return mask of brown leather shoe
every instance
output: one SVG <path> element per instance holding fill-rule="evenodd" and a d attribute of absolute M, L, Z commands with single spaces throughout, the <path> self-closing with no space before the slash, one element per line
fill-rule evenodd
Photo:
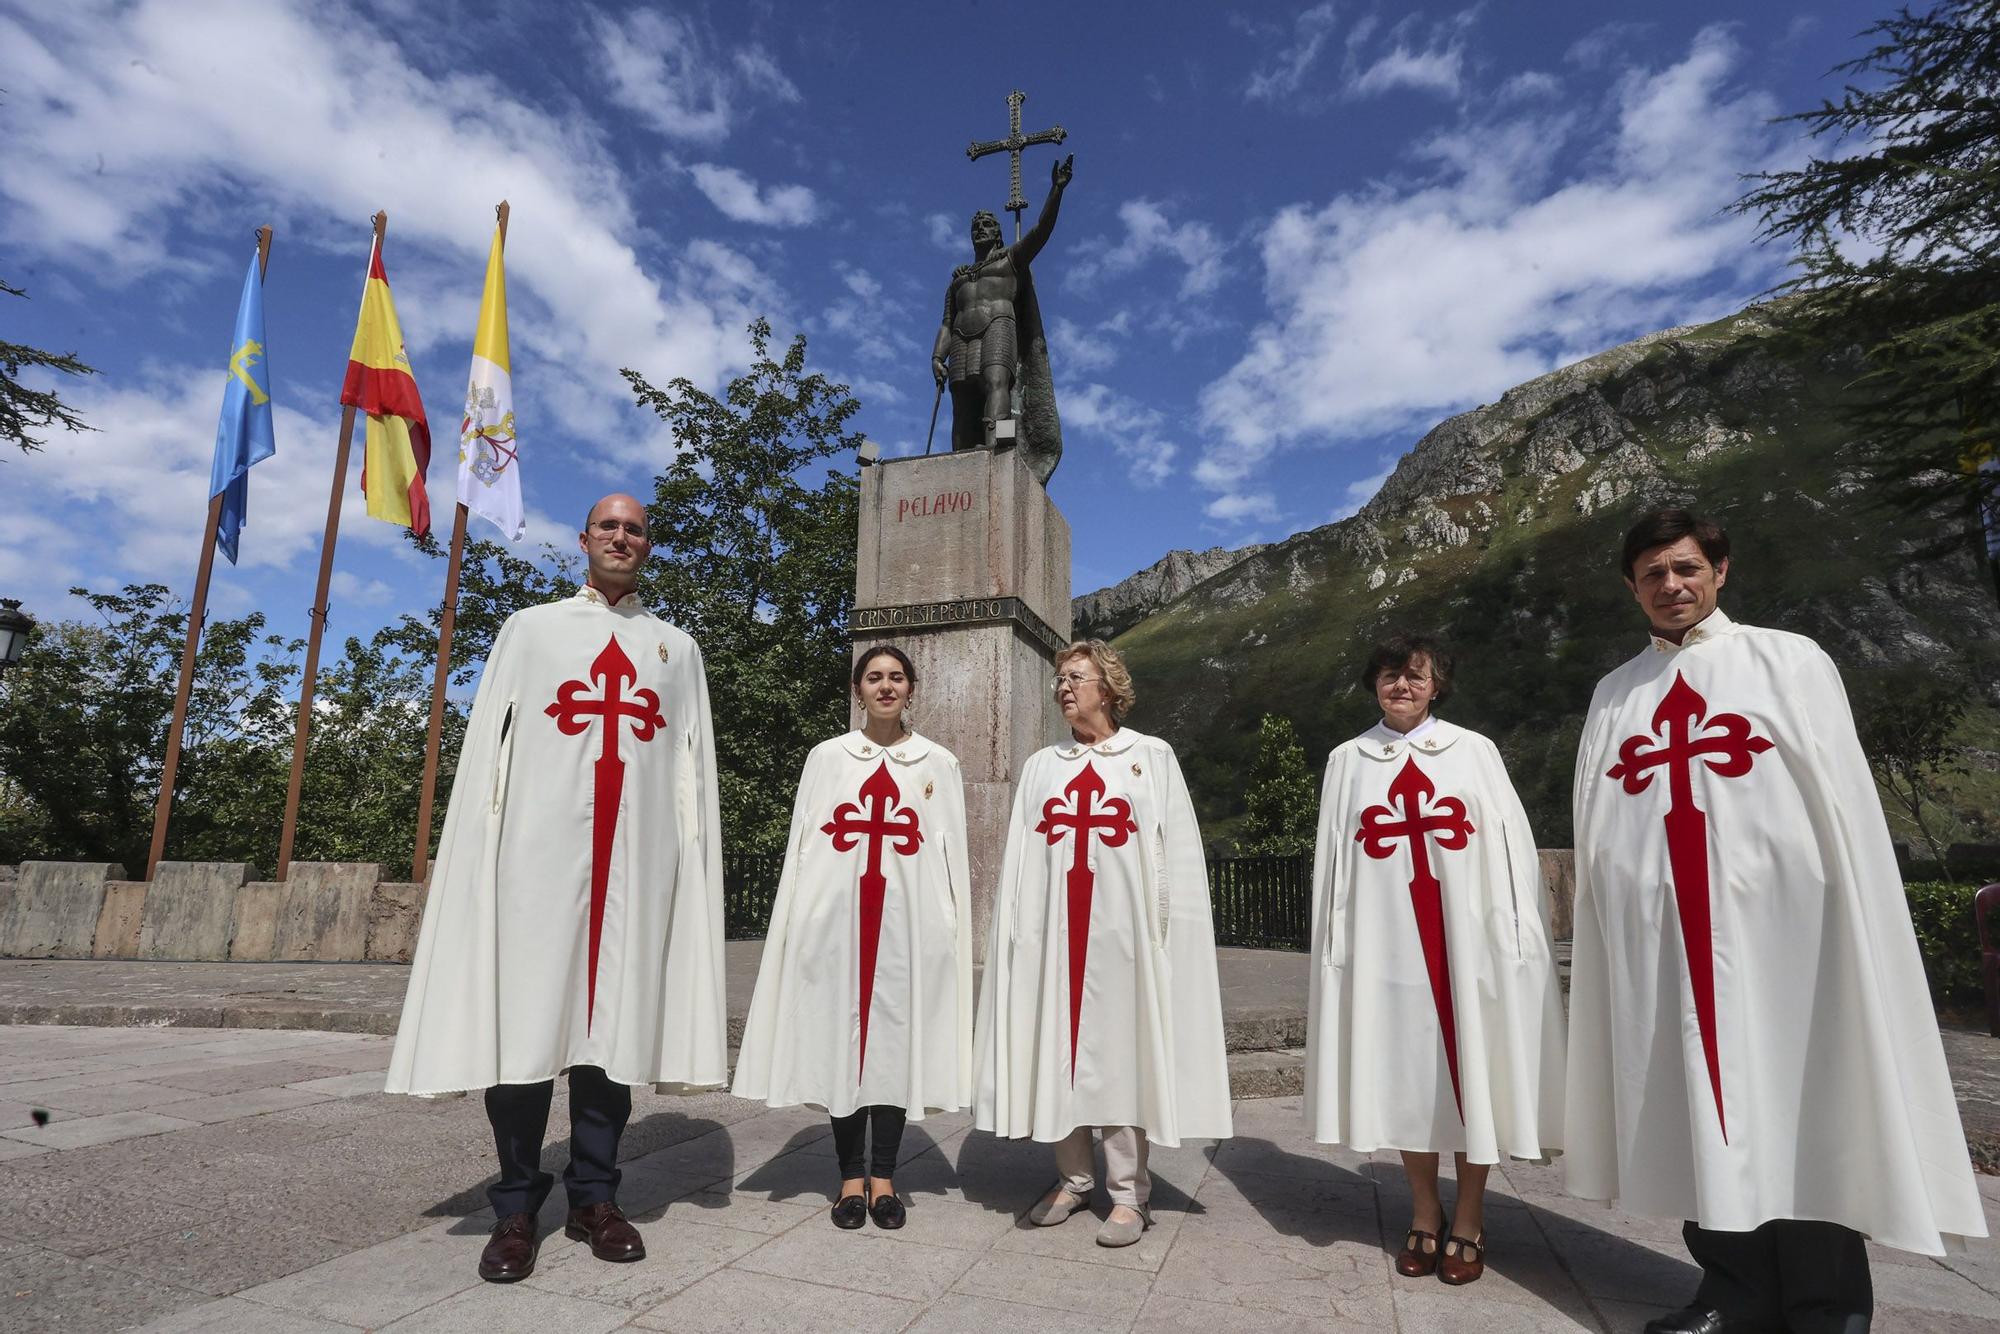
<path fill-rule="evenodd" d="M 526 1211 L 504 1217 L 495 1226 L 479 1260 L 478 1275 L 488 1282 L 503 1283 L 514 1282 L 528 1277 L 534 1270 L 538 1229 L 536 1216 Z"/>
<path fill-rule="evenodd" d="M 635 1262 L 645 1258 L 645 1247 L 640 1234 L 625 1218 L 614 1201 L 607 1201 L 569 1211 L 564 1233 L 570 1238 L 588 1242 L 592 1253 L 598 1259 L 616 1263 Z"/>
<path fill-rule="evenodd" d="M 1460 1285 L 1471 1283 L 1482 1276 L 1484 1269 L 1483 1232 L 1478 1239 L 1468 1239 L 1455 1235 L 1449 1237 L 1438 1264 L 1438 1276 L 1445 1284 Z M 1454 1246 L 1458 1249 L 1456 1255 L 1451 1251 Z"/>
<path fill-rule="evenodd" d="M 1439 1263 L 1438 1238 L 1435 1233 L 1412 1228 L 1407 1235 L 1404 1247 L 1395 1260 L 1397 1272 L 1406 1277 L 1426 1277 L 1435 1271 Z M 1430 1242 L 1430 1249 L 1424 1249 L 1424 1242 Z"/>

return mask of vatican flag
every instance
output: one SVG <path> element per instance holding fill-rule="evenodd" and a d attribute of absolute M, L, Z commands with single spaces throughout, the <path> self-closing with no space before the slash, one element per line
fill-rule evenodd
<path fill-rule="evenodd" d="M 503 262 L 504 228 L 497 226 L 489 257 L 460 435 L 457 497 L 467 510 L 495 524 L 511 540 L 518 540 L 526 529 L 516 447 Z"/>

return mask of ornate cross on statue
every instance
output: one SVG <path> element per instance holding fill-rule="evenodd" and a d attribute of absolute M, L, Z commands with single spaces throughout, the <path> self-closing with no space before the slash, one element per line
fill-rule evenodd
<path fill-rule="evenodd" d="M 1713 951 L 1706 814 L 1694 804 L 1692 777 L 1695 761 L 1701 761 L 1719 778 L 1741 777 L 1751 771 L 1755 755 L 1773 748 L 1773 741 L 1751 734 L 1751 724 L 1742 715 L 1722 712 L 1707 718 L 1707 701 L 1679 673 L 1651 719 L 1652 734 L 1665 738 L 1659 746 L 1647 750 L 1651 735 L 1634 735 L 1621 742 L 1618 761 L 1605 776 L 1621 781 L 1626 794 L 1641 794 L 1651 785 L 1654 768 L 1665 767 L 1669 780 L 1670 805 L 1664 817 L 1670 865 L 1693 1002 L 1722 1137 L 1727 1140 L 1715 1021 Z"/>
<path fill-rule="evenodd" d="M 1015 241 L 1021 240 L 1021 216 L 1027 205 L 1021 191 L 1021 154 L 1026 147 L 1046 143 L 1060 145 L 1067 137 L 1067 131 L 1059 125 L 1047 130 L 1023 136 L 1021 129 L 1021 105 L 1027 100 L 1024 91 L 1014 90 L 1008 96 L 1010 131 L 1006 139 L 987 141 L 973 141 L 966 150 L 969 160 L 974 161 L 991 154 L 1005 152 L 1010 155 L 1010 195 L 1004 208 L 1013 214 L 1015 225 Z"/>
<path fill-rule="evenodd" d="M 1455 797 L 1435 798 L 1433 783 L 1410 756 L 1387 791 L 1391 802 L 1401 808 L 1402 820 L 1395 820 L 1397 812 L 1386 804 L 1364 809 L 1356 839 L 1368 857 L 1385 860 L 1393 855 L 1395 841 L 1408 841 L 1413 868 L 1409 891 L 1437 1014 L 1455 1101 L 1464 1121 L 1453 1004 L 1442 907 L 1442 888 L 1430 865 L 1429 838 L 1434 835 L 1439 850 L 1463 850 L 1475 828 L 1468 820 L 1464 801 Z"/>
<path fill-rule="evenodd" d="M 585 674 L 599 683 L 601 695 L 586 697 L 587 680 L 561 682 L 555 702 L 544 709 L 564 736 L 577 736 L 586 731 L 593 717 L 600 721 L 600 751 L 594 767 L 591 892 L 587 984 L 587 1032 L 594 1017 L 594 997 L 607 886 L 626 766 L 618 753 L 618 732 L 624 721 L 632 721 L 634 741 L 645 742 L 666 726 L 657 693 L 649 689 L 635 689 L 627 699 L 623 687 L 637 679 L 637 671 L 612 635 Z"/>
<path fill-rule="evenodd" d="M 867 840 L 866 862 L 859 880 L 860 905 L 859 978 L 860 1066 L 865 1067 L 869 1019 L 887 880 L 882 871 L 882 851 L 886 842 L 897 855 L 914 855 L 922 841 L 917 812 L 907 807 L 896 809 L 901 796 L 885 759 L 859 788 L 860 803 L 844 803 L 836 807 L 832 820 L 821 827 L 837 852 L 851 851 L 861 837 Z"/>
<path fill-rule="evenodd" d="M 1074 805 L 1065 811 L 1061 798 L 1047 799 L 1036 832 L 1046 835 L 1049 845 L 1057 843 L 1067 829 L 1075 833 L 1071 864 L 1066 875 L 1070 971 L 1070 1012 L 1072 1084 L 1076 1074 L 1076 1049 L 1083 992 L 1095 874 L 1089 860 L 1089 834 L 1096 830 L 1104 847 L 1122 846 L 1136 829 L 1130 801 L 1119 797 L 1103 798 L 1107 788 L 1090 761 L 1063 789 Z"/>

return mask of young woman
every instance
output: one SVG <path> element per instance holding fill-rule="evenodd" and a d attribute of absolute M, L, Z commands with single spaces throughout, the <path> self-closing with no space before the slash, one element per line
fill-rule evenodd
<path fill-rule="evenodd" d="M 1453 659 L 1434 638 L 1396 634 L 1376 646 L 1358 676 L 1382 709 L 1382 721 L 1331 752 L 1322 792 L 1314 893 L 1314 932 L 1305 1111 L 1314 1139 L 1362 1150 L 1400 1149 L 1412 1192 L 1413 1216 L 1396 1267 L 1406 1278 L 1436 1274 L 1447 1284 L 1472 1283 L 1484 1271 L 1484 1191 L 1490 1168 L 1504 1156 L 1538 1160 L 1556 1148 L 1563 1109 L 1563 1033 L 1534 838 L 1497 749 L 1487 738 L 1432 715 L 1451 690 Z M 1457 1193 L 1448 1230 L 1438 1187 L 1441 1151 L 1456 1155 Z"/>
<path fill-rule="evenodd" d="M 968 878 L 962 779 L 957 758 L 907 726 L 918 677 L 909 657 L 893 645 L 868 648 L 856 661 L 851 684 L 865 715 L 863 728 L 819 744 L 809 755 L 798 789 L 785 858 L 732 1090 L 774 1108 L 804 1104 L 826 1108 L 832 1122 L 842 1178 L 831 1219 L 840 1228 L 902 1228 L 906 1210 L 894 1190 L 893 1176 L 906 1117 L 921 1120 L 927 1110 L 957 1111 L 970 1101 L 972 1000 Z"/>

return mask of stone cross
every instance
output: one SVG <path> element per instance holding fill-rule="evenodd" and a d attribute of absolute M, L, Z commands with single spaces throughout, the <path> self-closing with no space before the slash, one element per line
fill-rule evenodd
<path fill-rule="evenodd" d="M 1059 125 L 1047 130 L 1023 136 L 1021 129 L 1021 107 L 1026 99 L 1025 91 L 1015 90 L 1008 95 L 1010 130 L 1008 138 L 989 141 L 974 141 L 967 149 L 968 160 L 975 161 L 990 154 L 1005 152 L 1009 154 L 1011 179 L 1009 199 L 1004 208 L 1012 213 L 1015 221 L 1015 241 L 1021 239 L 1021 216 L 1027 205 L 1021 193 L 1021 154 L 1025 148 L 1042 143 L 1061 144 L 1067 137 L 1067 131 Z"/>

